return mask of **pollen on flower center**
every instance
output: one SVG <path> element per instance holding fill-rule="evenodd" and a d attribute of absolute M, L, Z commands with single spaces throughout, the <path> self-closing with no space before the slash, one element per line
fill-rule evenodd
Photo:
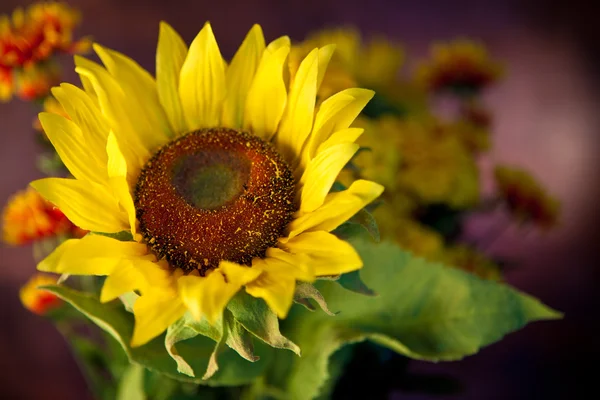
<path fill-rule="evenodd" d="M 216 268 L 222 259 L 248 265 L 254 257 L 263 257 L 267 248 L 273 246 L 284 231 L 296 208 L 294 203 L 295 183 L 290 169 L 277 152 L 270 144 L 250 134 L 226 128 L 196 130 L 164 146 L 146 163 L 137 182 L 134 199 L 137 216 L 144 239 L 157 255 L 166 258 L 173 266 L 189 271 L 197 268 L 203 276 L 208 269 Z"/>

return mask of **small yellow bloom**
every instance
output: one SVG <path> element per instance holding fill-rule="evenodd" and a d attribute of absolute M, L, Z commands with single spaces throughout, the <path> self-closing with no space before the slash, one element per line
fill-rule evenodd
<path fill-rule="evenodd" d="M 398 215 L 398 213 L 388 205 L 384 204 L 376 209 L 374 214 L 379 224 L 382 236 L 394 241 L 404 249 L 418 256 L 430 259 L 439 254 L 442 250 L 444 246 L 444 240 L 441 234 L 411 218 L 412 217 Z"/>
<path fill-rule="evenodd" d="M 537 180 L 527 172 L 521 169 L 502 166 L 495 167 L 494 173 L 497 189 L 500 195 L 515 218 L 521 222 L 529 222 L 543 229 L 548 229 L 553 227 L 557 224 L 559 212 L 559 203 L 556 199 L 549 196 Z"/>
<path fill-rule="evenodd" d="M 450 123 L 445 124 L 442 129 L 446 131 L 448 135 L 456 137 L 464 146 L 467 149 L 472 153 L 480 153 L 489 150 L 491 146 L 490 133 L 489 129 L 475 124 L 468 120 L 464 119 L 460 119 L 460 120 Z"/>
<path fill-rule="evenodd" d="M 81 237 L 85 232 L 74 226 L 64 214 L 57 208 L 47 201 L 42 198 L 34 189 L 29 188 L 15 194 L 9 201 L 3 212 L 3 240 L 7 243 L 13 245 L 21 245 L 51 237 L 62 235 Z"/>
<path fill-rule="evenodd" d="M 362 147 L 374 148 L 373 152 L 364 151 L 357 156 L 355 162 L 361 169 L 362 176 L 382 182 L 387 190 L 385 196 L 389 198 L 400 192 L 413 196 L 422 204 L 445 203 L 454 208 L 464 208 L 475 205 L 479 199 L 479 189 L 478 170 L 472 155 L 458 138 L 449 134 L 436 120 L 414 119 L 402 119 L 388 116 L 369 123 L 364 135 L 358 140 Z"/>
<path fill-rule="evenodd" d="M 46 274 L 37 273 L 20 289 L 20 299 L 24 307 L 36 314 L 40 315 L 44 315 L 51 310 L 60 307 L 64 302 L 54 294 L 39 288 L 40 286 L 53 285 L 57 284 L 57 278 Z"/>
<path fill-rule="evenodd" d="M 498 281 L 503 280 L 499 266 L 491 260 L 484 254 L 470 247 L 461 245 L 457 245 L 444 249 L 438 256 L 432 259 L 442 262 L 446 265 L 471 273 L 483 279 Z"/>
<path fill-rule="evenodd" d="M 431 53 L 431 59 L 421 64 L 416 71 L 416 80 L 429 90 L 433 91 L 448 90 L 466 91 L 470 93 L 482 89 L 500 78 L 503 70 L 500 64 L 490 59 L 485 47 L 480 43 L 464 39 L 459 39 L 448 43 L 439 43 L 432 46 Z"/>

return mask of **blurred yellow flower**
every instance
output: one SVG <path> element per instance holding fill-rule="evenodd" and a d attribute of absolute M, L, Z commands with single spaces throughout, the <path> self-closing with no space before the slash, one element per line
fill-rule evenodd
<path fill-rule="evenodd" d="M 438 43 L 433 45 L 431 51 L 431 59 L 420 64 L 415 72 L 415 79 L 430 91 L 451 90 L 470 93 L 480 90 L 499 79 L 502 75 L 503 69 L 501 65 L 490 58 L 486 49 L 481 43 L 464 39 L 460 39 L 445 43 Z"/>
<path fill-rule="evenodd" d="M 502 166 L 495 167 L 494 173 L 497 189 L 500 195 L 515 218 L 521 222 L 529 222 L 543 229 L 548 229 L 553 227 L 557 224 L 559 212 L 559 202 L 554 198 L 548 195 L 545 190 L 536 179 L 527 172 L 521 169 Z"/>
<path fill-rule="evenodd" d="M 477 125 L 466 119 L 460 119 L 457 121 L 446 124 L 444 128 L 450 136 L 454 136 L 472 153 L 480 153 L 489 150 L 491 146 L 490 131 L 485 127 Z"/>
<path fill-rule="evenodd" d="M 464 208 L 475 205 L 479 199 L 479 190 L 478 169 L 473 157 L 462 142 L 456 136 L 449 134 L 443 126 L 433 119 L 426 120 L 418 119 L 403 119 L 387 116 L 374 121 L 370 121 L 358 143 L 362 146 L 373 149 L 373 152 L 366 151 L 359 153 L 354 162 L 361 170 L 362 176 L 369 179 L 376 179 L 387 187 L 384 197 L 389 198 L 399 191 L 414 196 L 421 204 L 447 203 L 451 208 Z"/>
<path fill-rule="evenodd" d="M 368 43 L 364 43 L 359 32 L 351 28 L 324 30 L 316 32 L 308 36 L 306 40 L 294 46 L 291 51 L 289 64 L 291 75 L 294 76 L 301 60 L 314 48 L 331 44 L 335 44 L 335 52 L 328 57 L 332 57 L 319 92 L 320 98 L 325 98 L 338 91 L 358 85 L 375 89 L 382 87 L 396 80 L 398 72 L 404 61 L 404 52 L 400 46 L 382 37 L 374 37 Z"/>
<path fill-rule="evenodd" d="M 36 272 L 20 290 L 20 299 L 24 307 L 36 314 L 40 315 L 44 315 L 49 311 L 62 305 L 63 301 L 54 294 L 39 288 L 40 286 L 53 285 L 57 284 L 57 278 L 53 276 Z"/>
<path fill-rule="evenodd" d="M 445 249 L 434 259 L 447 265 L 475 275 L 483 279 L 498 281 L 503 280 L 499 266 L 491 260 L 483 253 L 476 250 L 470 247 L 462 245 L 456 245 Z"/>
<path fill-rule="evenodd" d="M 374 214 L 380 226 L 382 236 L 392 239 L 404 249 L 409 251 L 418 256 L 431 259 L 442 251 L 444 245 L 444 241 L 442 235 L 430 228 L 407 216 L 402 217 L 394 214 L 394 210 L 388 209 L 388 205 L 383 205 L 376 210 Z"/>

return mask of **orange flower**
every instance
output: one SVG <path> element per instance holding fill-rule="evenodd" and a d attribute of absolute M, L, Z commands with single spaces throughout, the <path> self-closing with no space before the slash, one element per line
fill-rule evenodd
<path fill-rule="evenodd" d="M 13 89 L 13 76 L 12 69 L 5 67 L 0 64 L 0 101 L 8 101 L 12 97 Z"/>
<path fill-rule="evenodd" d="M 34 64 L 15 70 L 13 92 L 16 96 L 24 100 L 29 101 L 43 98 L 49 94 L 52 87 L 60 83 L 60 71 L 58 66 L 53 62 L 50 61 L 39 64 Z"/>
<path fill-rule="evenodd" d="M 57 278 L 46 274 L 37 273 L 29 279 L 29 280 L 21 289 L 19 294 L 23 306 L 32 312 L 39 315 L 44 315 L 51 310 L 61 306 L 64 303 L 57 296 L 49 292 L 38 288 L 41 286 L 57 284 Z"/>
<path fill-rule="evenodd" d="M 50 203 L 43 199 L 35 190 L 29 188 L 15 194 L 10 200 L 3 213 L 3 239 L 6 243 L 14 245 L 21 245 L 30 243 L 30 242 L 60 235 L 79 237 L 83 236 L 86 232 L 73 225 L 61 211 Z"/>
<path fill-rule="evenodd" d="M 14 93 L 25 99 L 47 95 L 48 89 L 44 92 L 40 89 L 48 85 L 41 84 L 49 81 L 48 77 L 56 72 L 56 67 L 46 62 L 56 53 L 80 53 L 86 51 L 90 45 L 90 40 L 86 38 L 77 41 L 73 41 L 73 31 L 80 21 L 80 16 L 78 12 L 64 4 L 56 2 L 35 3 L 25 10 L 19 9 L 15 10 L 11 18 L 5 15 L 0 16 L 0 100 L 9 100 Z M 48 67 L 51 71 L 41 72 L 43 67 Z M 42 76 L 46 77 L 40 81 L 36 79 Z M 35 67 L 35 74 L 31 71 Z"/>
<path fill-rule="evenodd" d="M 497 188 L 501 197 L 502 197 L 515 218 L 522 222 L 530 222 L 544 229 L 548 229 L 556 225 L 558 219 L 559 207 L 559 202 L 555 199 L 549 196 L 541 185 L 528 173 L 524 170 L 499 166 L 494 171 Z"/>
<path fill-rule="evenodd" d="M 432 91 L 453 90 L 462 93 L 472 93 L 480 90 L 499 79 L 502 74 L 502 68 L 500 64 L 491 60 L 484 46 L 476 42 L 460 39 L 449 43 L 433 45 L 431 52 L 431 60 L 420 65 L 416 72 L 416 78 L 423 86 Z"/>

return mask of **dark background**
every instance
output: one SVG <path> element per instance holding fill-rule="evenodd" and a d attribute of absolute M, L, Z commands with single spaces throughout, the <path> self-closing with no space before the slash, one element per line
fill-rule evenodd
<path fill-rule="evenodd" d="M 486 96 L 487 103 L 495 112 L 494 148 L 481 165 L 485 172 L 496 162 L 520 165 L 532 171 L 563 204 L 561 227 L 547 234 L 509 230 L 493 246 L 490 251 L 521 261 L 521 265 L 507 273 L 507 280 L 516 287 L 538 297 L 551 306 L 566 313 L 564 321 L 536 323 L 463 361 L 443 364 L 411 363 L 410 371 L 456 376 L 466 384 L 466 393 L 438 398 L 485 399 L 581 398 L 585 390 L 595 387 L 589 362 L 597 361 L 599 354 L 598 297 L 595 292 L 599 286 L 599 207 L 600 98 L 598 77 L 600 32 L 594 3 L 581 0 L 567 2 L 462 0 L 456 1 L 365 1 L 338 0 L 274 1 L 211 1 L 73 0 L 68 3 L 81 9 L 85 20 L 81 34 L 90 34 L 99 42 L 130 55 L 152 72 L 159 20 L 169 21 L 189 43 L 206 20 L 210 20 L 224 55 L 229 58 L 254 22 L 262 24 L 267 40 L 286 33 L 298 41 L 312 30 L 335 25 L 356 25 L 365 35 L 382 33 L 405 44 L 412 61 L 426 54 L 430 42 L 464 36 L 483 39 L 494 56 L 505 61 L 509 70 L 506 79 Z M 18 289 L 35 270 L 30 248 L 0 247 L 0 398 L 79 399 L 91 398 L 64 341 L 50 323 L 23 310 L 18 299 Z M 30 123 L 36 112 L 31 105 L 18 101 L 0 105 L 0 202 L 3 206 L 10 195 L 40 176 L 33 163 L 37 149 Z M 16 0 L 0 0 L 0 14 L 30 3 Z M 395 393 L 394 398 L 417 400 L 432 396 L 404 391 Z M 64 61 L 69 70 L 73 68 L 68 58 Z"/>

